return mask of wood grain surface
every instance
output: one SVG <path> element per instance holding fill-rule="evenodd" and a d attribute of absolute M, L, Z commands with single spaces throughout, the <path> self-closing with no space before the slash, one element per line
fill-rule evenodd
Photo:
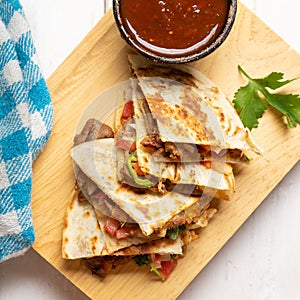
<path fill-rule="evenodd" d="M 79 119 L 84 111 L 97 95 L 116 83 L 126 80 L 129 76 L 126 54 L 131 50 L 120 37 L 114 23 L 112 13 L 110 10 L 106 15 L 49 79 L 48 83 L 55 110 L 55 120 L 52 134 L 49 142 L 35 163 L 34 170 L 32 202 L 36 235 L 34 249 L 90 297 L 94 299 L 112 298 L 125 299 L 175 299 L 213 257 L 287 173 L 299 160 L 299 128 L 291 130 L 287 128 L 278 114 L 271 110 L 263 117 L 259 128 L 254 131 L 254 136 L 265 152 L 265 156 L 246 168 L 240 169 L 236 177 L 236 192 L 231 201 L 222 203 L 218 213 L 207 228 L 202 233 L 201 238 L 190 245 L 186 256 L 182 259 L 172 275 L 164 284 L 159 281 L 145 269 L 139 269 L 132 264 L 119 268 L 103 281 L 91 274 L 74 261 L 66 261 L 61 258 L 61 240 L 65 211 L 73 190 L 75 182 L 70 154 L 73 136 Z M 237 88 L 245 82 L 237 70 L 238 63 L 255 77 L 264 76 L 275 70 L 281 70 L 289 78 L 300 76 L 300 57 L 281 39 L 239 2 L 237 18 L 233 30 L 226 41 L 217 51 L 206 58 L 191 65 L 200 70 L 217 84 L 230 98 Z M 283 91 L 294 92 L 300 89 L 300 83 L 296 81 Z"/>

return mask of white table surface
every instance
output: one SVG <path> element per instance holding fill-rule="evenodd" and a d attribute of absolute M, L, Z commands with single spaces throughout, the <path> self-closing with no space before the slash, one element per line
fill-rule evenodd
<path fill-rule="evenodd" d="M 262 204 L 181 295 L 179 299 L 242 300 L 300 300 L 300 216 L 300 164 L 298 163 Z M 21 0 L 30 23 L 38 52 L 42 69 L 47 79 L 51 74 L 98 21 L 106 10 L 111 4 L 111 0 L 45 0 L 39 1 Z M 0 264 L 0 299 L 80 299 L 88 298 L 34 251 L 30 249 L 25 255 Z M 300 53 L 300 22 L 299 18 L 300 0 L 241 0 L 296 50 Z"/>

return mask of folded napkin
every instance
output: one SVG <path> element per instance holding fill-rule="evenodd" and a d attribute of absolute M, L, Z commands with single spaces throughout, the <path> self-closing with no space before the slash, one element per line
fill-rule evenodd
<path fill-rule="evenodd" d="M 22 254 L 31 246 L 35 238 L 32 218 L 31 203 L 32 171 L 32 163 L 45 144 L 51 132 L 53 116 L 53 109 L 47 87 L 37 62 L 37 57 L 30 30 L 19 1 L 15 0 L 0 0 L 0 261 Z"/>

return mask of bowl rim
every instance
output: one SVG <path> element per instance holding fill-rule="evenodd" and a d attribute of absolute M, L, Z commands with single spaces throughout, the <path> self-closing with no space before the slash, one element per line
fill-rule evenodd
<path fill-rule="evenodd" d="M 205 48 L 199 51 L 191 54 L 185 55 L 178 57 L 170 57 L 157 54 L 153 53 L 148 49 L 138 44 L 134 40 L 127 31 L 124 25 L 121 17 L 120 8 L 120 2 L 123 0 L 113 0 L 113 4 L 112 6 L 115 22 L 120 32 L 122 38 L 135 50 L 144 56 L 156 62 L 167 63 L 183 63 L 192 62 L 204 57 L 208 55 L 214 51 L 225 41 L 229 34 L 233 26 L 236 17 L 237 11 L 237 0 L 229 0 L 229 7 L 228 12 L 227 21 L 223 29 L 214 41 L 209 45 Z"/>

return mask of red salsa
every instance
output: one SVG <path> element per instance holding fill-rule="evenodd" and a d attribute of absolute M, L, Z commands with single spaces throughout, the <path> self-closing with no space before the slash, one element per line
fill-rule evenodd
<path fill-rule="evenodd" d="M 223 29 L 226 23 L 229 7 L 229 0 L 166 0 L 162 1 L 158 0 L 120 0 L 120 13 L 126 29 L 133 40 L 143 48 L 149 49 L 151 52 L 168 57 L 178 57 L 192 54 L 206 47 L 213 41 L 214 41 Z"/>

